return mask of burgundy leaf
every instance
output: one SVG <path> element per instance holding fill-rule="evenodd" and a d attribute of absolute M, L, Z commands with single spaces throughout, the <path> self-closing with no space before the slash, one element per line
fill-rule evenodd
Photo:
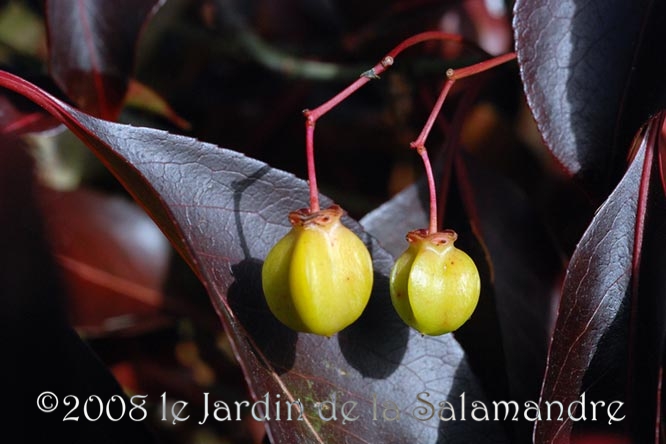
<path fill-rule="evenodd" d="M 459 156 L 456 161 L 457 176 L 463 199 L 473 230 L 481 240 L 486 250 L 492 271 L 492 279 L 507 358 L 506 362 L 513 399 L 525 401 L 536 399 L 546 361 L 548 338 L 551 332 L 560 279 L 564 266 L 547 230 L 525 195 L 511 182 L 495 173 L 473 157 Z"/>
<path fill-rule="evenodd" d="M 134 63 L 135 46 L 142 28 L 145 23 L 166 0 L 120 0 L 110 3 L 91 0 L 47 0 L 46 5 L 46 17 L 48 34 L 50 69 L 51 74 L 58 85 L 81 109 L 93 115 L 110 120 L 115 120 L 121 109 Z"/>
<path fill-rule="evenodd" d="M 666 299 L 662 296 L 666 294 L 666 279 L 663 272 L 666 268 L 666 194 L 660 183 L 658 155 L 664 149 L 662 133 L 666 119 L 666 113 L 663 111 L 650 120 L 645 138 L 647 144 L 644 165 L 638 197 L 638 205 L 632 273 L 629 365 L 627 378 L 628 382 L 628 406 L 631 411 L 631 431 L 635 440 L 659 442 L 663 440 L 661 425 L 663 414 L 661 408 L 662 368 L 663 353 L 666 342 Z"/>
<path fill-rule="evenodd" d="M 654 43 L 666 40 L 666 31 L 662 19 L 666 14 L 666 3 L 652 0 L 594 0 L 585 2 L 570 0 L 518 0 L 515 4 L 514 28 L 517 54 L 528 102 L 548 147 L 569 172 L 577 177 L 595 194 L 605 196 L 623 174 L 626 150 L 637 130 L 648 117 L 666 105 L 666 91 L 663 80 L 666 75 L 666 62 L 661 46 Z"/>
<path fill-rule="evenodd" d="M 655 424 L 659 422 L 660 370 L 666 327 L 666 308 L 663 296 L 666 288 L 663 272 L 665 266 L 663 252 L 666 245 L 663 226 L 666 219 L 666 201 L 658 181 L 657 166 L 654 157 L 658 132 L 663 118 L 659 115 L 650 121 L 647 129 L 637 138 L 638 150 L 625 176 L 597 213 L 571 259 L 564 285 L 556 326 L 550 347 L 548 363 L 542 389 L 541 403 L 559 401 L 567 408 L 574 401 L 580 401 L 583 393 L 591 400 L 619 401 L 628 403 L 615 417 L 628 415 L 631 427 L 630 432 L 634 442 L 655 442 Z M 569 442 L 573 422 L 568 416 L 562 421 L 538 421 L 535 428 L 536 442 Z M 610 432 L 623 431 L 624 424 L 616 422 Z M 607 425 L 608 418 L 600 420 L 600 426 Z"/>
<path fill-rule="evenodd" d="M 485 318 L 482 322 L 475 322 L 480 313 L 475 313 L 470 322 L 470 332 L 460 331 L 455 335 L 458 339 L 463 333 L 467 338 L 460 339 L 474 357 L 487 360 L 476 371 L 482 378 L 484 383 L 495 388 L 495 397 L 524 401 L 537 399 L 545 361 L 557 280 L 563 267 L 542 223 L 521 192 L 512 184 L 470 157 L 458 160 L 456 166 L 457 186 L 451 189 L 447 202 L 456 200 L 455 194 L 462 190 L 462 199 L 473 230 L 460 234 L 458 244 L 472 255 L 483 276 L 481 300 L 494 305 L 494 319 Z M 428 226 L 427 191 L 422 183 L 410 187 L 362 219 L 363 227 L 394 255 L 398 255 L 406 248 L 405 233 L 415 228 Z M 466 225 L 455 215 L 465 213 L 463 209 L 447 210 L 450 219 L 445 226 L 459 230 Z M 473 338 L 481 338 L 492 349 L 481 352 L 483 345 L 473 342 Z M 503 383 L 502 373 L 508 376 L 508 388 L 497 390 Z M 469 238 L 479 235 L 480 245 Z M 498 324 L 497 331 L 493 331 L 493 323 Z M 497 357 L 498 350 L 506 355 Z M 518 430 L 523 439 L 524 430 Z"/>
<path fill-rule="evenodd" d="M 10 396 L 7 400 L 14 407 L 4 431 L 7 436 L 20 436 L 22 442 L 95 442 L 108 444 L 120 442 L 149 443 L 156 441 L 147 430 L 144 422 L 133 421 L 126 416 L 116 423 L 103 416 L 97 421 L 62 421 L 74 404 L 64 405 L 66 395 L 76 396 L 82 403 L 93 394 L 107 401 L 114 396 L 122 397 L 126 406 L 130 404 L 121 388 L 101 362 L 68 324 L 63 303 L 65 295 L 43 231 L 34 186 L 32 163 L 25 145 L 16 138 L 4 136 L 0 140 L 0 228 L 4 234 L 0 242 L 0 287 L 2 294 L 2 309 L 0 313 L 0 333 L 3 340 L 4 368 Z M 58 407 L 50 413 L 41 412 L 37 406 L 38 396 L 47 390 L 59 398 Z M 110 408 L 112 415 L 120 418 L 120 408 Z M 76 415 L 85 420 L 81 406 Z"/>
<path fill-rule="evenodd" d="M 67 287 L 69 314 L 72 324 L 87 336 L 122 332 L 126 334 L 161 325 L 166 319 L 161 310 L 164 304 L 162 288 L 166 278 L 170 255 L 169 243 L 152 221 L 140 208 L 125 199 L 110 196 L 84 189 L 68 192 L 60 192 L 46 188 L 41 188 L 39 195 L 53 253 L 58 261 Z"/>
<path fill-rule="evenodd" d="M 60 122 L 30 102 L 30 106 L 24 106 L 23 102 L 27 102 L 22 97 L 15 94 L 10 95 L 0 95 L 0 134 L 22 134 L 30 132 L 37 132 L 50 129 L 60 125 Z M 22 100 L 16 101 L 14 96 L 20 97 Z"/>
<path fill-rule="evenodd" d="M 469 416 L 471 401 L 486 399 L 467 363 L 464 352 L 452 336 L 424 337 L 408 329 L 393 311 L 388 294 L 388 274 L 393 259 L 373 240 L 364 234 L 374 259 L 376 285 L 369 306 L 359 321 L 332 339 L 305 334 L 297 334 L 278 323 L 268 311 L 261 289 L 261 264 L 270 247 L 288 231 L 287 212 L 306 205 L 308 194 L 305 182 L 260 162 L 210 144 L 156 130 L 111 123 L 91 117 L 67 106 L 25 81 L 6 73 L 0 73 L 0 84 L 24 94 L 58 117 L 93 150 L 151 215 L 202 280 L 233 344 L 255 400 L 270 399 L 268 428 L 271 439 L 279 442 L 506 442 L 502 429 L 492 421 L 439 422 L 436 416 L 423 421 L 411 416 L 415 408 L 428 406 L 417 399 L 417 394 L 435 404 L 448 399 L 459 414 L 463 399 Z M 306 414 L 303 421 L 286 421 L 284 401 L 301 400 Z M 359 419 L 342 424 L 341 405 L 347 401 L 357 402 L 353 415 Z M 337 403 L 337 420 L 323 421 L 318 414 L 316 406 L 321 406 L 324 418 L 333 413 L 329 405 L 320 403 L 335 399 Z M 383 413 L 391 417 L 395 412 L 383 410 L 390 402 L 400 409 L 400 421 L 384 421 Z M 276 420 L 275 401 L 282 401 L 281 420 Z M 347 217 L 345 222 L 360 233 L 360 226 Z"/>

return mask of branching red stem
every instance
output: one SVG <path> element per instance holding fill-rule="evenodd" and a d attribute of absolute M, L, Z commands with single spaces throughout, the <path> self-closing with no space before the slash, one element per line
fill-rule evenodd
<path fill-rule="evenodd" d="M 449 92 L 456 80 L 471 76 L 493 68 L 516 58 L 516 54 L 512 52 L 466 67 L 454 70 L 450 69 L 446 71 L 447 79 L 444 84 L 436 102 L 421 132 L 416 140 L 409 145 L 417 150 L 423 161 L 426 173 L 430 195 L 430 212 L 429 231 L 431 234 L 436 232 L 438 228 L 436 190 L 431 166 L 425 146 L 425 142 L 429 134 Z"/>
<path fill-rule="evenodd" d="M 464 39 L 458 35 L 435 31 L 431 31 L 415 35 L 405 40 L 394 48 L 374 66 L 369 70 L 361 74 L 359 78 L 329 100 L 313 110 L 304 109 L 306 136 L 306 150 L 308 177 L 310 192 L 310 212 L 316 212 L 320 209 L 314 157 L 314 132 L 317 120 L 343 101 L 371 80 L 378 79 L 380 75 L 394 63 L 394 59 L 404 50 L 419 43 L 432 40 L 440 40 L 458 43 L 465 43 Z M 430 191 L 430 226 L 429 230 L 432 234 L 437 231 L 437 205 L 435 184 L 431 166 L 425 144 L 428 135 L 450 89 L 456 80 L 485 71 L 515 58 L 515 52 L 497 57 L 457 70 L 448 69 L 447 74 L 448 78 L 424 127 L 416 141 L 410 145 L 418 151 L 424 163 Z"/>
<path fill-rule="evenodd" d="M 306 149 L 308 176 L 310 191 L 310 212 L 319 211 L 319 203 L 314 156 L 314 130 L 317 120 L 371 80 L 376 79 L 389 67 L 393 64 L 395 58 L 404 50 L 419 43 L 431 40 L 440 40 L 461 43 L 465 42 L 462 36 L 435 31 L 418 34 L 406 39 L 394 48 L 373 67 L 369 70 L 361 74 L 359 78 L 325 103 L 312 110 L 307 109 L 303 111 L 306 121 Z"/>
<path fill-rule="evenodd" d="M 410 144 L 411 147 L 418 150 L 423 147 L 430 132 L 448 94 L 455 81 L 451 79 L 447 79 L 437 99 L 425 124 L 421 132 L 415 141 Z"/>

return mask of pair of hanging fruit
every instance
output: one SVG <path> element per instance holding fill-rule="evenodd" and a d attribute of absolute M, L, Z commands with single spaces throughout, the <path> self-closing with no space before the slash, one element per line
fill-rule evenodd
<path fill-rule="evenodd" d="M 360 317 L 369 300 L 373 282 L 373 273 L 371 257 L 363 242 L 339 220 L 344 212 L 338 205 L 315 212 L 304 209 L 292 212 L 289 217 L 293 229 L 272 248 L 265 261 L 262 272 L 262 284 L 269 308 L 282 323 L 294 330 L 326 336 L 330 336 L 350 325 Z M 403 321 L 423 334 L 439 335 L 456 330 L 469 319 L 477 304 L 480 291 L 480 280 L 475 264 L 468 255 L 454 246 L 457 235 L 452 229 L 430 234 L 425 230 L 415 230 L 408 234 L 409 247 L 396 261 L 390 276 L 390 292 L 393 305 Z"/>
<path fill-rule="evenodd" d="M 279 320 L 293 330 L 330 336 L 350 325 L 361 316 L 369 300 L 373 282 L 373 272 L 370 254 L 361 240 L 340 222 L 343 210 L 337 205 L 320 211 L 314 157 L 314 131 L 317 120 L 371 80 L 375 79 L 393 64 L 396 56 L 412 45 L 431 40 L 448 40 L 460 43 L 461 39 L 446 33 L 426 32 L 408 38 L 395 47 L 378 63 L 335 96 L 314 110 L 305 110 L 306 155 L 310 193 L 310 207 L 290 213 L 291 231 L 275 245 L 266 258 L 262 272 L 262 284 L 269 308 Z M 480 292 L 480 280 L 476 266 L 468 255 L 455 247 L 456 233 L 451 230 L 437 231 L 437 202 L 434 178 L 425 144 L 428 135 L 450 89 L 457 80 L 474 75 L 515 59 L 515 53 L 508 53 L 467 67 L 446 70 L 446 80 L 427 121 L 417 139 L 409 145 L 422 157 L 427 177 L 430 197 L 430 220 L 428 230 L 412 230 L 407 236 L 409 246 L 396 262 L 390 275 L 390 290 L 393 306 L 403 321 L 423 334 L 439 335 L 456 330 L 469 319 L 477 305 Z"/>

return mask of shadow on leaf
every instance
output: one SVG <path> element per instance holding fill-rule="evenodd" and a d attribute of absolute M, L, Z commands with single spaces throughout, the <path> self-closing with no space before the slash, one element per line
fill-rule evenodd
<path fill-rule="evenodd" d="M 368 305 L 360 318 L 353 324 L 338 334 L 339 345 L 342 353 L 348 362 L 365 377 L 381 379 L 387 378 L 398 369 L 405 353 L 409 336 L 409 329 L 400 319 L 395 312 L 390 301 L 388 282 L 388 278 L 380 273 L 374 273 L 374 279 L 373 292 Z"/>
<path fill-rule="evenodd" d="M 243 228 L 243 224 L 240 216 L 241 214 L 241 206 L 240 202 L 244 192 L 259 179 L 271 170 L 271 166 L 265 165 L 244 179 L 232 182 L 231 186 L 233 190 L 234 214 L 234 218 L 238 233 L 238 238 L 245 258 L 250 258 L 251 256 L 245 234 Z"/>
<path fill-rule="evenodd" d="M 246 259 L 232 267 L 234 282 L 229 288 L 227 297 L 229 305 L 242 325 L 256 345 L 275 367 L 275 371 L 281 374 L 292 368 L 294 364 L 298 334 L 282 324 L 272 315 L 264 298 L 261 283 L 261 272 L 263 261 L 255 259 Z"/>

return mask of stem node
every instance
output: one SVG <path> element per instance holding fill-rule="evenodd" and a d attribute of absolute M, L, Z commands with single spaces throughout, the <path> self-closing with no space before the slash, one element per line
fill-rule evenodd
<path fill-rule="evenodd" d="M 364 77 L 369 79 L 372 80 L 380 79 L 380 77 L 376 72 L 374 67 L 364 72 L 360 75 L 360 77 Z"/>
<path fill-rule="evenodd" d="M 384 68 L 388 68 L 389 66 L 393 65 L 394 61 L 394 58 L 390 56 L 385 56 L 380 63 Z"/>
<path fill-rule="evenodd" d="M 410 148 L 414 149 L 420 156 L 426 149 L 424 144 L 417 141 L 410 143 Z"/>
<path fill-rule="evenodd" d="M 314 131 L 317 120 L 368 82 L 375 79 L 394 63 L 394 58 L 404 50 L 416 44 L 430 40 L 441 40 L 465 43 L 461 36 L 435 31 L 418 34 L 407 39 L 391 50 L 382 60 L 369 70 L 364 72 L 351 84 L 331 99 L 313 110 L 306 109 L 302 111 L 305 117 L 306 141 L 306 152 L 309 188 L 310 188 L 310 213 L 316 213 L 320 209 L 314 157 Z M 470 66 L 457 69 L 447 69 L 446 74 L 447 79 L 444 84 L 436 103 L 431 112 L 427 121 L 418 138 L 410 144 L 411 148 L 416 150 L 422 159 L 424 164 L 428 180 L 430 197 L 430 213 L 429 234 L 436 233 L 438 228 L 436 192 L 432 170 L 425 145 L 426 139 L 449 91 L 457 79 L 461 79 L 479 73 L 516 58 L 515 53 L 509 53 Z"/>

